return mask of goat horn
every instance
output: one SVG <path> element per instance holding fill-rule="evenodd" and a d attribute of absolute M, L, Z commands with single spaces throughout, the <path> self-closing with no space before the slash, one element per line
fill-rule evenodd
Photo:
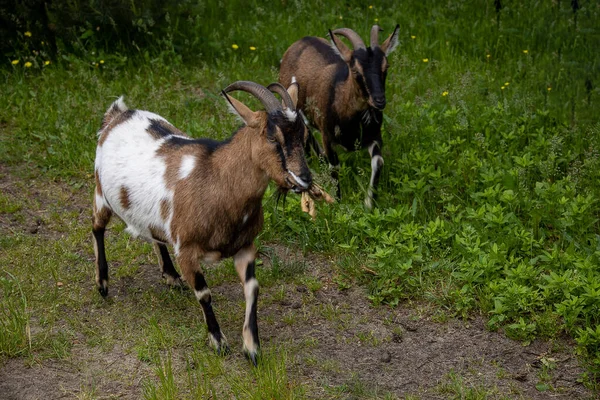
<path fill-rule="evenodd" d="M 280 95 L 284 103 L 287 108 L 293 111 L 295 110 L 295 106 L 289 94 L 285 88 L 284 86 L 277 82 L 271 84 L 267 87 L 271 92 L 276 93 Z"/>
<path fill-rule="evenodd" d="M 263 105 L 268 113 L 278 110 L 282 110 L 282 105 L 272 93 L 268 89 L 261 85 L 254 82 L 248 81 L 238 81 L 233 83 L 226 87 L 223 91 L 224 93 L 228 93 L 232 91 L 238 90 L 247 92 L 255 96 Z"/>
<path fill-rule="evenodd" d="M 374 25 L 371 30 L 370 37 L 370 47 L 373 49 L 377 47 L 379 47 L 379 32 L 384 30 L 377 25 Z"/>
<path fill-rule="evenodd" d="M 341 35 L 345 37 L 350 41 L 352 45 L 354 50 L 365 49 L 366 47 L 363 41 L 358 34 L 354 31 L 348 28 L 341 28 L 333 31 L 333 34 L 337 34 Z"/>

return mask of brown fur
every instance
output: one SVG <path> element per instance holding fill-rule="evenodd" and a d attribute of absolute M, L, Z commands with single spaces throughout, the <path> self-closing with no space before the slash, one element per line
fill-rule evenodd
<path fill-rule="evenodd" d="M 163 230 L 155 227 L 154 226 L 150 226 L 149 228 L 151 235 L 153 239 L 159 242 L 165 243 L 169 243 L 168 242 L 167 236 Z"/>
<path fill-rule="evenodd" d="M 171 206 L 169 201 L 162 199 L 160 205 L 160 211 L 161 217 L 163 221 L 167 221 L 171 210 Z"/>
<path fill-rule="evenodd" d="M 261 170 L 262 166 L 270 164 L 268 152 L 261 151 L 262 143 L 266 144 L 266 140 L 256 138 L 256 130 L 244 126 L 232 139 L 231 142 L 216 150 L 211 157 L 207 158 L 201 168 L 194 169 L 187 180 L 173 180 L 175 193 L 173 205 L 174 215 L 171 225 L 173 239 L 184 245 L 191 243 L 202 243 L 201 252 L 219 251 L 226 257 L 233 255 L 240 248 L 250 244 L 262 228 L 262 197 L 269 181 L 268 174 Z M 167 180 L 177 176 L 180 166 L 181 157 L 192 149 L 178 149 L 166 156 L 167 169 L 166 174 Z M 245 214 L 248 215 L 246 223 L 242 223 Z M 241 171 L 234 174 L 230 171 Z"/>
<path fill-rule="evenodd" d="M 102 196 L 103 193 L 98 171 L 96 169 L 95 171 L 95 177 L 96 193 L 100 196 Z"/>
<path fill-rule="evenodd" d="M 120 191 L 120 201 L 121 205 L 125 210 L 129 208 L 131 204 L 129 197 L 129 194 L 127 189 L 125 186 L 121 186 Z"/>

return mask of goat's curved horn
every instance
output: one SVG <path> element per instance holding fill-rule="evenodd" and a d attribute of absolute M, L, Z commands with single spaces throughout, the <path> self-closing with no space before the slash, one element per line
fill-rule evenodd
<path fill-rule="evenodd" d="M 371 28 L 370 37 L 370 47 L 373 49 L 377 47 L 379 47 L 379 32 L 383 31 L 384 30 L 377 25 L 375 25 Z"/>
<path fill-rule="evenodd" d="M 238 81 L 233 83 L 226 87 L 223 91 L 224 93 L 228 93 L 232 91 L 238 90 L 247 92 L 255 96 L 263 105 L 268 113 L 278 110 L 282 110 L 282 105 L 272 93 L 268 89 L 261 85 L 254 82 L 248 81 Z"/>
<path fill-rule="evenodd" d="M 287 91 L 284 86 L 277 82 L 271 84 L 267 87 L 271 92 L 276 93 L 280 95 L 286 107 L 291 110 L 295 110 L 295 106 L 292 100 L 292 99 Z"/>
<path fill-rule="evenodd" d="M 341 35 L 345 37 L 350 41 L 352 45 L 354 50 L 363 49 L 367 48 L 366 47 L 363 41 L 358 34 L 354 31 L 348 28 L 342 28 L 334 30 L 333 30 L 332 34 L 337 34 Z"/>

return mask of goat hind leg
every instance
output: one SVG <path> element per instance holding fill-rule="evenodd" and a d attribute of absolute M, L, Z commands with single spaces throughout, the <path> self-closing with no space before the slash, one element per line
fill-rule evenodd
<path fill-rule="evenodd" d="M 174 267 L 173 263 L 170 257 L 167 246 L 162 243 L 154 242 L 153 244 L 154 250 L 158 258 L 159 265 L 161 269 L 162 275 L 166 280 L 167 285 L 174 287 L 183 287 L 180 276 Z"/>
<path fill-rule="evenodd" d="M 103 204 L 100 196 L 96 196 L 94 199 L 92 222 L 92 231 L 95 257 L 96 275 L 96 284 L 99 292 L 103 297 L 107 297 L 108 293 L 108 265 L 106 259 L 104 237 L 105 229 L 111 218 L 112 212 L 108 207 Z"/>

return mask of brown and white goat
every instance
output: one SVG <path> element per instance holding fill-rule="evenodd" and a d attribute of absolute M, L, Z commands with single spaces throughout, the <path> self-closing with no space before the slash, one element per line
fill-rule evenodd
<path fill-rule="evenodd" d="M 371 157 L 372 173 L 365 203 L 368 208 L 372 208 L 376 189 L 383 164 L 381 153 L 382 139 L 381 135 L 382 111 L 386 106 L 385 83 L 388 66 L 387 56 L 394 50 L 398 42 L 399 24 L 394 31 L 380 46 L 378 36 L 381 29 L 376 25 L 371 28 L 370 46 L 366 47 L 359 35 L 351 29 L 345 28 L 337 29 L 329 33 L 331 44 L 325 39 L 314 37 L 305 37 L 291 45 L 284 55 L 280 67 L 279 81 L 285 86 L 295 81 L 299 84 L 298 106 L 308 118 L 311 124 L 321 132 L 326 158 L 333 168 L 332 175 L 337 181 L 338 157 L 333 147 L 336 143 L 349 151 L 355 150 L 357 146 L 368 149 Z M 309 135 L 307 146 L 307 153 L 312 147 L 320 156 L 322 152 L 313 136 Z M 344 36 L 352 43 L 353 50 L 349 49 L 336 35 Z M 338 198 L 340 193 L 338 181 Z"/>
<path fill-rule="evenodd" d="M 236 270 L 243 284 L 246 303 L 245 320 L 242 333 L 244 351 L 255 365 L 259 344 L 257 317 L 258 282 L 255 277 L 256 250 L 253 242 L 263 225 L 262 198 L 271 179 L 282 189 L 303 192 L 310 187 L 312 180 L 305 158 L 303 146 L 308 132 L 303 120 L 296 111 L 298 85 L 294 84 L 286 90 L 278 84 L 270 90 L 253 82 L 239 81 L 228 86 L 222 93 L 233 112 L 241 118 L 244 124 L 230 139 L 221 142 L 210 139 L 191 139 L 160 116 L 146 111 L 128 109 L 121 98 L 112 104 L 106 113 L 100 130 L 95 163 L 95 177 L 96 185 L 93 209 L 93 231 L 96 260 L 96 283 L 102 297 L 108 294 L 108 269 L 104 245 L 104 230 L 113 214 L 125 222 L 129 233 L 152 241 L 164 276 L 170 285 L 181 284 L 180 276 L 174 268 L 166 244 L 172 244 L 181 271 L 202 307 L 211 343 L 219 352 L 227 350 L 227 345 L 211 306 L 211 295 L 199 262 L 211 263 L 225 257 L 233 257 Z M 266 110 L 254 112 L 245 105 L 227 94 L 235 90 L 246 91 L 258 98 Z M 277 100 L 272 91 L 280 94 L 285 106 Z"/>

